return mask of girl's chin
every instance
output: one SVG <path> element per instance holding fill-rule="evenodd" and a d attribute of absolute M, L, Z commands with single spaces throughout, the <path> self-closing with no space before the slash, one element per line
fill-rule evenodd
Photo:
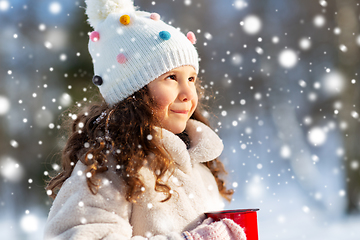
<path fill-rule="evenodd" d="M 173 133 L 173 134 L 177 134 L 181 133 L 185 130 L 186 126 L 186 123 L 181 123 L 183 124 L 178 124 L 175 126 L 166 126 L 162 127 L 169 131 Z"/>

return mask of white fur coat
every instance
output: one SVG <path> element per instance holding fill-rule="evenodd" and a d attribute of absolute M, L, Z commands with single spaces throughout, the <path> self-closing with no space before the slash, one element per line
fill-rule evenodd
<path fill-rule="evenodd" d="M 165 195 L 154 190 L 154 174 L 144 167 L 140 170 L 147 188 L 137 203 L 127 202 L 124 196 L 123 182 L 115 172 L 115 166 L 110 166 L 108 171 L 99 175 L 102 180 L 98 193 L 94 196 L 89 190 L 84 173 L 86 166 L 79 161 L 76 165 L 71 177 L 66 180 L 53 203 L 45 229 L 44 239 L 63 240 L 97 240 L 101 239 L 108 240 L 143 240 L 148 238 L 152 240 L 183 240 L 181 232 L 195 228 L 205 218 L 203 213 L 209 211 L 216 211 L 222 209 L 223 205 L 215 180 L 209 169 L 200 163 L 212 160 L 219 156 L 223 149 L 222 141 L 209 127 L 195 120 L 189 120 L 186 129 L 191 140 L 190 149 L 187 149 L 185 144 L 179 137 L 164 129 L 160 129 L 164 146 L 178 165 L 168 184 L 174 192 L 170 200 L 163 202 Z"/>

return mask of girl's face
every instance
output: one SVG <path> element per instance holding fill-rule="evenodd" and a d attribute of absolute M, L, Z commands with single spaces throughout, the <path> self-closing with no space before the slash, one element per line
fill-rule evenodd
<path fill-rule="evenodd" d="M 148 84 L 149 93 L 156 103 L 155 113 L 159 120 L 162 127 L 176 134 L 180 133 L 184 131 L 188 120 L 195 110 L 198 102 L 198 97 L 195 83 L 197 76 L 196 72 L 192 66 L 183 66 L 174 69 L 160 76 Z"/>

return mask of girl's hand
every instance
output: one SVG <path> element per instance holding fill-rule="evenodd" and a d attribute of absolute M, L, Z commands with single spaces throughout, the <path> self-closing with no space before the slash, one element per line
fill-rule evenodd
<path fill-rule="evenodd" d="M 204 240 L 208 239 L 219 240 L 246 240 L 246 236 L 243 229 L 232 220 L 230 219 L 223 219 L 219 221 L 214 222 L 214 220 L 210 218 L 204 220 L 202 224 L 195 228 L 195 229 L 188 232 L 184 232 L 183 235 L 184 239 L 189 240 Z"/>

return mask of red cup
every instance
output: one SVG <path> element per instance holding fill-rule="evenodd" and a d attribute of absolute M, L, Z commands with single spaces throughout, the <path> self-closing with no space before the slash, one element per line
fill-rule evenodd
<path fill-rule="evenodd" d="M 248 240 L 258 240 L 257 214 L 256 211 L 260 210 L 258 209 L 240 209 L 236 210 L 228 210 L 216 212 L 213 212 L 205 213 L 206 217 L 210 217 L 216 221 L 218 221 L 225 218 L 232 219 L 233 221 L 244 229 L 247 239 Z"/>

